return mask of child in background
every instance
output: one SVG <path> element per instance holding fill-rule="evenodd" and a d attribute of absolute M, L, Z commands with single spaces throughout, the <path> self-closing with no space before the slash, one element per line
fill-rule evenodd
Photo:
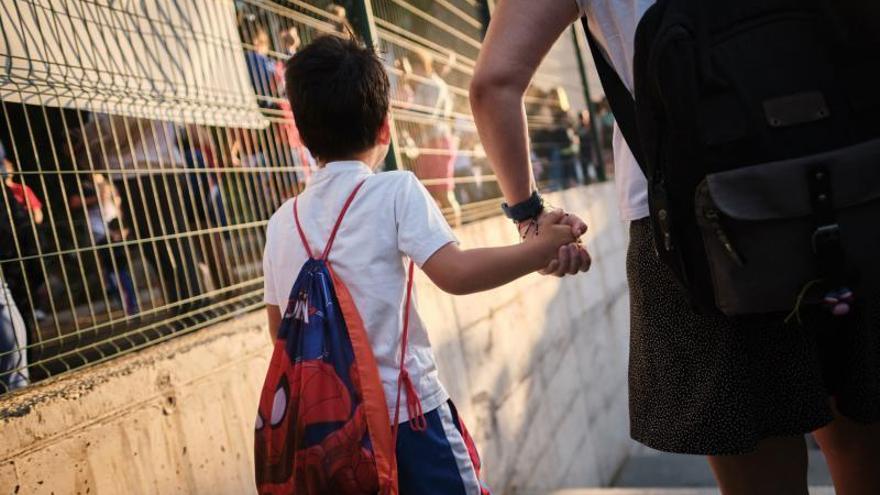
<path fill-rule="evenodd" d="M 4 154 L 0 171 L 7 191 L 25 214 L 16 227 L 18 243 L 30 246 L 30 255 L 38 254 L 39 245 L 42 245 L 44 215 L 43 204 L 32 188 L 27 185 L 23 174 L 17 171 L 15 164 Z M 48 286 L 45 272 L 38 258 L 30 256 L 22 264 L 22 270 L 14 275 L 6 274 L 6 281 L 9 285 L 19 310 L 27 326 L 32 330 L 34 319 L 43 321 L 48 315 L 44 310 L 48 305 Z M 37 176 L 32 176 L 28 180 L 33 183 Z M 18 255 L 25 255 L 24 251 Z"/>
<path fill-rule="evenodd" d="M 390 418 L 395 418 L 401 348 L 402 322 L 401 310 L 407 289 L 406 257 L 412 259 L 438 287 L 452 294 L 465 294 L 492 289 L 547 266 L 557 255 L 559 248 L 576 240 L 572 227 L 555 224 L 563 214 L 546 214 L 520 245 L 462 250 L 431 195 L 412 173 L 399 171 L 374 174 L 386 156 L 391 138 L 388 118 L 389 84 L 385 70 L 373 51 L 353 41 L 329 36 L 318 39 L 292 58 L 286 69 L 287 91 L 302 138 L 320 167 L 298 200 L 298 219 L 304 236 L 315 249 L 322 249 L 348 196 L 362 183 L 339 229 L 330 259 L 335 273 L 346 283 L 361 316 L 377 363 Z M 479 460 L 474 446 L 438 376 L 438 372 L 425 326 L 412 306 L 409 316 L 409 337 L 405 365 L 416 395 L 401 403 L 397 444 L 398 481 L 401 495 L 427 495 L 488 494 L 479 477 Z M 264 256 L 265 293 L 270 329 L 274 340 L 295 279 L 310 256 L 300 240 L 292 200 L 282 205 L 269 221 Z M 425 413 L 411 417 L 409 411 L 418 411 L 417 402 Z M 423 420 L 428 430 L 420 430 Z"/>
<path fill-rule="evenodd" d="M 124 246 L 105 247 L 111 243 L 124 241 L 128 235 L 128 230 L 123 228 L 120 223 L 120 215 L 121 199 L 114 185 L 101 174 L 97 173 L 92 175 L 91 181 L 87 180 L 82 182 L 83 195 L 73 194 L 68 201 L 72 209 L 85 206 L 89 224 L 95 246 L 98 250 L 104 273 L 108 293 L 118 294 L 128 315 L 136 315 L 139 311 L 135 287 L 130 273 Z"/>

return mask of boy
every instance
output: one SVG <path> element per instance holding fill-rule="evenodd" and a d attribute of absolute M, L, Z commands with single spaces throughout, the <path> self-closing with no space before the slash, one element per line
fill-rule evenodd
<path fill-rule="evenodd" d="M 302 139 L 320 165 L 297 204 L 303 232 L 313 249 L 322 249 L 345 200 L 360 181 L 365 181 L 342 222 L 330 259 L 335 272 L 346 282 L 361 315 L 380 371 L 390 418 L 394 418 L 398 382 L 403 303 L 407 280 L 404 257 L 413 259 L 436 285 L 452 294 L 465 294 L 494 288 L 549 265 L 561 246 L 575 241 L 571 226 L 553 225 L 563 214 L 545 216 L 549 219 L 534 227 L 523 244 L 497 248 L 460 250 L 452 232 L 431 196 L 411 172 L 372 173 L 384 160 L 391 139 L 388 119 L 389 82 L 381 62 L 372 51 L 353 41 L 330 36 L 320 38 L 294 56 L 286 67 L 287 90 Z M 410 333 L 405 364 L 426 418 L 428 430 L 417 432 L 406 426 L 411 420 L 405 400 L 402 404 L 397 450 L 400 494 L 488 494 L 478 477 L 479 462 L 475 449 L 440 381 L 426 330 L 413 307 L 410 314 Z M 264 257 L 265 295 L 273 341 L 294 280 L 308 257 L 298 236 L 291 200 L 276 212 L 268 223 Z"/>

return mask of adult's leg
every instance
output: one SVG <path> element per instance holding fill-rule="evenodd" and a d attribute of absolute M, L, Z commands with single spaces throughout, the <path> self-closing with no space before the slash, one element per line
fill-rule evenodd
<path fill-rule="evenodd" d="M 733 320 L 713 312 L 695 313 L 681 288 L 654 253 L 653 233 L 647 220 L 639 220 L 631 224 L 631 243 L 627 259 L 632 319 L 629 374 L 631 429 L 633 438 L 651 447 L 677 452 L 714 454 L 708 459 L 724 495 L 807 494 L 807 453 L 803 435 L 832 420 L 827 407 L 827 394 L 814 354 L 814 346 L 807 328 L 781 326 L 761 318 Z M 750 454 L 728 456 L 723 454 L 741 452 Z"/>
<path fill-rule="evenodd" d="M 880 494 L 880 423 L 866 425 L 858 423 L 839 414 L 835 408 L 835 419 L 828 425 L 812 433 L 820 446 L 830 469 L 837 495 L 873 495 Z"/>
<path fill-rule="evenodd" d="M 129 267 L 124 248 L 118 246 L 113 249 L 113 256 L 115 259 L 117 272 L 118 284 L 126 311 L 128 315 L 134 315 L 139 312 L 139 308 L 137 292 Z"/>
<path fill-rule="evenodd" d="M 728 456 L 709 456 L 708 460 L 717 480 L 722 495 L 808 495 L 807 475 L 808 459 L 806 445 L 803 436 L 769 438 L 760 442 L 756 451 L 748 454 Z"/>
<path fill-rule="evenodd" d="M 29 375 L 27 367 L 27 355 L 26 350 L 27 342 L 25 324 L 5 283 L 0 278 L 0 394 L 26 386 L 29 381 Z"/>

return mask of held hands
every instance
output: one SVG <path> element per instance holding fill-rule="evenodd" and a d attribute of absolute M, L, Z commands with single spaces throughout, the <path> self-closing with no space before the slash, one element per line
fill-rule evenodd
<path fill-rule="evenodd" d="M 591 258 L 584 246 L 580 242 L 580 237 L 588 230 L 585 222 L 575 215 L 568 214 L 558 208 L 544 211 L 536 220 L 519 223 L 518 227 L 524 242 L 537 242 L 542 244 L 542 250 L 549 264 L 538 273 L 561 277 L 567 274 L 573 275 L 579 272 L 585 272 L 590 268 Z"/>

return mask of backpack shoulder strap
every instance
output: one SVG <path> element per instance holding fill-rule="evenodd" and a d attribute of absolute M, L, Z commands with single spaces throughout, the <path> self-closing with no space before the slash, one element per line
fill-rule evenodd
<path fill-rule="evenodd" d="M 590 29 L 586 17 L 582 17 L 582 22 L 593 59 L 601 82 L 605 92 L 614 117 L 641 170 L 647 176 L 646 163 L 643 158 L 636 114 L 634 97 L 610 63 Z"/>
<path fill-rule="evenodd" d="M 394 417 L 392 423 L 392 446 L 397 444 L 402 393 L 406 393 L 407 409 L 411 429 L 415 431 L 426 431 L 427 423 L 417 392 L 405 366 L 406 353 L 408 344 L 408 337 L 414 280 L 415 263 L 411 258 L 408 265 L 408 273 L 406 289 L 406 297 L 403 310 L 403 324 L 401 340 L 400 367 Z"/>
<path fill-rule="evenodd" d="M 302 227 L 300 221 L 298 213 L 298 203 L 299 195 L 294 200 L 293 207 L 293 211 L 295 222 L 301 241 L 306 252 L 310 258 L 314 258 L 314 252 L 313 252 Z"/>
<path fill-rule="evenodd" d="M 320 259 L 327 260 L 328 257 L 331 250 L 340 226 L 345 216 L 355 197 L 364 184 L 367 179 L 362 179 L 355 187 L 349 195 L 344 204 L 331 232 L 331 233 Z"/>
<path fill-rule="evenodd" d="M 328 257 L 332 247 L 341 224 L 345 216 L 355 197 L 364 184 L 367 179 L 363 179 L 357 184 L 347 198 L 335 223 L 324 250 L 319 259 L 326 261 Z M 311 248 L 301 224 L 298 213 L 298 195 L 294 200 L 293 208 L 296 226 L 301 240 L 306 251 L 310 257 L 314 257 L 314 253 Z"/>

